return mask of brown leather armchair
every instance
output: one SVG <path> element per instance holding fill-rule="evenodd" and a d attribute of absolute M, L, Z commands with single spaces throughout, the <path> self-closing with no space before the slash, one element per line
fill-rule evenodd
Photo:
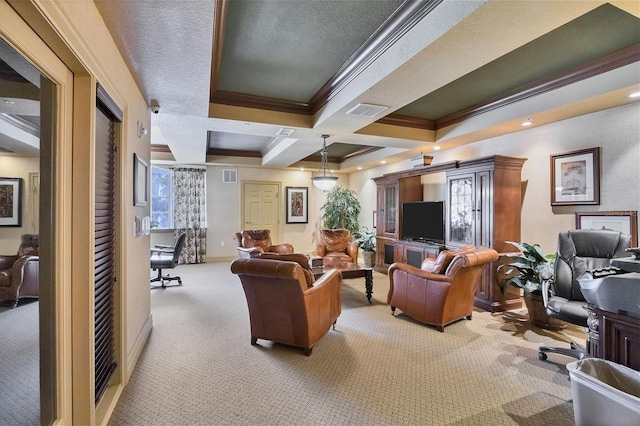
<path fill-rule="evenodd" d="M 22 234 L 21 241 L 17 255 L 0 255 L 0 301 L 12 301 L 14 309 L 18 304 L 20 299 L 25 298 L 38 298 L 39 294 L 38 288 L 39 258 L 38 254 L 39 242 L 38 234 Z"/>
<path fill-rule="evenodd" d="M 350 231 L 346 229 L 322 229 L 319 234 L 319 243 L 317 244 L 316 251 L 317 256 L 323 257 L 326 264 L 333 262 L 341 262 L 345 261 L 358 264 L 358 248 L 357 244 L 351 241 Z"/>
<path fill-rule="evenodd" d="M 336 270 L 330 270 L 317 280 L 313 285 L 309 286 L 302 267 L 297 262 L 257 258 L 243 258 L 232 261 L 231 271 L 239 276 L 245 293 L 250 316 L 251 344 L 256 346 L 258 338 L 303 348 L 306 356 L 310 355 L 314 346 L 336 322 L 341 312 L 341 273 Z"/>
<path fill-rule="evenodd" d="M 444 258 L 441 266 L 442 273 L 429 272 L 404 263 L 394 263 L 389 268 L 390 287 L 387 300 L 393 315 L 397 308 L 401 309 L 405 314 L 420 322 L 435 326 L 439 331 L 443 332 L 445 326 L 463 318 L 471 319 L 476 288 L 481 275 L 487 264 L 498 259 L 498 253 L 492 249 L 482 249 L 457 253 L 447 265 Z M 442 256 L 450 256 L 451 252 Z"/>
<path fill-rule="evenodd" d="M 286 243 L 275 245 L 272 242 L 269 229 L 265 229 L 263 230 L 245 230 L 233 235 L 238 250 L 239 258 L 248 258 L 263 252 L 286 253 L 294 253 L 293 245 Z"/>

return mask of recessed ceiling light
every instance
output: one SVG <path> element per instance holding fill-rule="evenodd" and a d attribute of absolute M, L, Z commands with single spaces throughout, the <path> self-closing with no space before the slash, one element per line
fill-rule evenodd
<path fill-rule="evenodd" d="M 436 146 L 435 145 L 434 150 L 439 150 L 442 148 L 440 146 Z"/>
<path fill-rule="evenodd" d="M 386 161 L 385 160 L 381 160 L 380 164 L 381 163 L 382 164 L 386 164 Z"/>
<path fill-rule="evenodd" d="M 362 170 L 362 167 L 360 166 L 356 168 L 358 169 L 356 170 Z"/>
<path fill-rule="evenodd" d="M 640 91 L 636 91 L 631 93 L 627 96 L 630 98 L 635 98 L 640 97 Z"/>
<path fill-rule="evenodd" d="M 533 124 L 531 119 L 528 119 L 524 121 L 521 124 L 521 125 L 526 127 L 527 126 L 531 126 Z"/>
<path fill-rule="evenodd" d="M 304 171 L 304 167 L 300 167 L 300 171 Z"/>

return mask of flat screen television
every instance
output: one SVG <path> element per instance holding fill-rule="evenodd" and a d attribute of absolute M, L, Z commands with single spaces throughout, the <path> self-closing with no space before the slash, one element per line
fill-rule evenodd
<path fill-rule="evenodd" d="M 401 230 L 403 239 L 438 244 L 444 244 L 445 240 L 445 206 L 444 201 L 424 201 L 420 202 L 409 202 L 403 203 L 402 210 L 402 225 Z"/>

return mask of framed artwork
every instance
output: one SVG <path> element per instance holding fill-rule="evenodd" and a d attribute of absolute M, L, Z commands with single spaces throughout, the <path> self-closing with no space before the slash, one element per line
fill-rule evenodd
<path fill-rule="evenodd" d="M 308 187 L 286 187 L 286 224 L 295 223 L 308 223 Z"/>
<path fill-rule="evenodd" d="M 0 226 L 6 226 L 21 227 L 23 179 L 21 178 L 10 178 L 0 177 Z"/>
<path fill-rule="evenodd" d="M 149 190 L 148 179 L 148 164 L 140 157 L 134 153 L 134 167 L 133 180 L 134 184 L 133 188 L 134 206 L 146 206 L 148 202 L 148 194 Z"/>
<path fill-rule="evenodd" d="M 638 234 L 637 211 L 596 211 L 592 212 L 575 212 L 576 229 L 609 229 L 621 232 L 630 235 L 632 240 L 632 247 L 638 247 Z"/>
<path fill-rule="evenodd" d="M 600 175 L 600 147 L 595 147 L 551 156 L 551 205 L 584 205 L 591 204 L 600 205 Z"/>

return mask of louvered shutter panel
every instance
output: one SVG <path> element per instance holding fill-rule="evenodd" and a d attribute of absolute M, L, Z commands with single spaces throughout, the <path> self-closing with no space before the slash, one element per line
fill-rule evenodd
<path fill-rule="evenodd" d="M 95 293 L 94 297 L 95 345 L 95 399 L 96 405 L 109 385 L 109 380 L 116 367 L 114 348 L 114 251 L 115 223 L 114 219 L 115 207 L 115 140 L 114 136 L 115 124 L 113 120 L 103 112 L 100 103 L 96 109 L 96 150 L 95 181 L 95 249 L 94 278 Z"/>

